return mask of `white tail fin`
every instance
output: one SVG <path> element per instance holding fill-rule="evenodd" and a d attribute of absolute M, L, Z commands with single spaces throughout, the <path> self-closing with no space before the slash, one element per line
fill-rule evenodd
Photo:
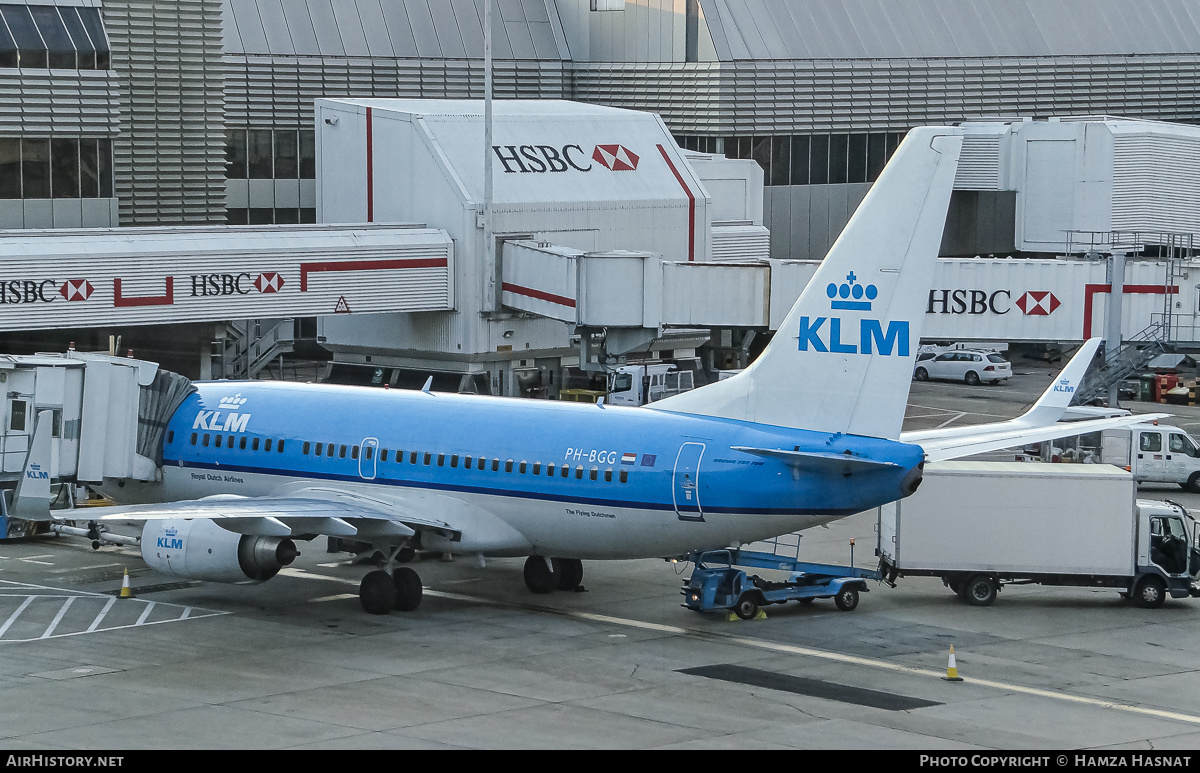
<path fill-rule="evenodd" d="M 960 130 L 950 127 L 923 127 L 910 132 L 855 213 L 764 352 L 752 365 L 735 377 L 651 404 L 656 409 L 728 418 L 781 426 L 895 439 L 899 436 L 917 347 L 961 147 Z"/>
<path fill-rule="evenodd" d="M 36 414 L 34 429 L 26 461 L 7 510 L 7 515 L 28 520 L 50 520 L 50 503 L 51 437 L 53 426 L 53 411 L 43 410 Z"/>

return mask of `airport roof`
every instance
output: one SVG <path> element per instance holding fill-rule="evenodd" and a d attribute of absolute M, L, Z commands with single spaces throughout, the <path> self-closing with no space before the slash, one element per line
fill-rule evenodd
<path fill-rule="evenodd" d="M 229 54 L 444 59 L 483 58 L 483 0 L 224 0 L 225 52 Z M 501 0 L 495 5 L 493 47 L 496 59 L 559 60 L 570 58 L 557 13 L 551 13 L 546 0 Z"/>
<path fill-rule="evenodd" d="M 1012 57 L 1075 56 L 1151 54 L 1195 54 L 1200 36 L 1200 3 L 1186 0 L 839 0 L 700 0 L 719 60 Z"/>

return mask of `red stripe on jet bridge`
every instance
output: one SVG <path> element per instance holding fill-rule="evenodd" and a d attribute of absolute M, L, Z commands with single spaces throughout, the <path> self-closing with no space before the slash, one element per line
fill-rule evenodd
<path fill-rule="evenodd" d="M 576 308 L 576 301 L 571 298 L 513 284 L 505 282 L 502 285 L 502 290 L 508 292 L 541 300 L 572 308 Z"/>
<path fill-rule="evenodd" d="M 1082 336 L 1084 340 L 1092 337 L 1092 320 L 1093 296 L 1098 293 L 1111 293 L 1111 284 L 1085 284 L 1083 329 Z M 1169 287 L 1156 285 L 1123 285 L 1123 294 L 1178 294 L 1179 290 L 1178 286 Z"/>
<path fill-rule="evenodd" d="M 372 107 L 366 107 L 366 186 L 367 222 L 373 222 L 373 132 Z"/>
<path fill-rule="evenodd" d="M 695 260 L 695 218 L 696 200 L 694 195 L 673 163 L 663 145 L 658 143 L 657 147 L 668 166 L 683 189 L 689 201 L 688 248 L 688 259 L 690 263 Z"/>
<path fill-rule="evenodd" d="M 300 267 L 300 292 L 307 292 L 308 274 L 313 273 L 421 268 L 438 267 L 443 268 L 448 266 L 448 258 L 425 258 L 418 259 L 374 260 L 351 261 L 332 263 L 303 263 Z"/>
<path fill-rule="evenodd" d="M 114 307 L 128 307 L 151 306 L 173 305 L 173 277 L 169 276 L 165 278 L 165 292 L 163 296 L 141 297 L 122 297 L 122 278 L 114 278 Z"/>

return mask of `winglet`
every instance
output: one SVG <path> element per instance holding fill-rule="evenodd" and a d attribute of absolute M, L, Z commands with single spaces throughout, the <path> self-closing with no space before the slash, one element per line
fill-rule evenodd
<path fill-rule="evenodd" d="M 10 504 L 7 508 L 7 515 L 27 520 L 44 521 L 50 520 L 50 479 L 51 437 L 53 422 L 53 411 L 44 410 L 37 413 L 29 452 Z"/>
<path fill-rule="evenodd" d="M 1020 423 L 1034 425 L 1055 423 L 1061 419 L 1082 382 L 1083 378 L 1097 351 L 1102 339 L 1098 337 L 1087 340 L 1029 410 L 1015 420 Z"/>

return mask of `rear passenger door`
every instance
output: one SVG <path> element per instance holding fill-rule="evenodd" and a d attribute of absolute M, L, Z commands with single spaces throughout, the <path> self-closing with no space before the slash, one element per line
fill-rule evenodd
<path fill-rule="evenodd" d="M 1136 454 L 1137 466 L 1140 471 L 1139 480 L 1156 481 L 1164 480 L 1165 470 L 1165 457 L 1162 432 L 1157 430 L 1144 430 L 1138 432 L 1138 438 L 1136 446 Z"/>

